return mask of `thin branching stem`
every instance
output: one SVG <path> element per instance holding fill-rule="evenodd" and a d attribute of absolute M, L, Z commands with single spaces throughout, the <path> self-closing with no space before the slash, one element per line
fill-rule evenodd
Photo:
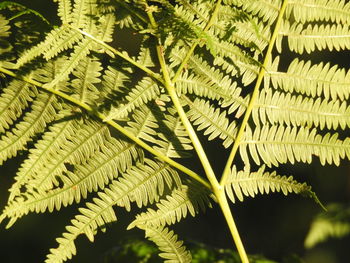
<path fill-rule="evenodd" d="M 96 117 L 114 128 L 120 132 L 138 145 L 158 158 L 186 174 L 206 187 L 211 189 L 210 184 L 196 173 L 188 168 L 168 157 L 153 148 L 117 123 L 112 120 L 107 120 L 107 116 L 98 111 L 87 104 L 80 101 L 67 94 L 55 89 L 47 87 L 41 83 L 27 77 L 19 76 L 13 72 L 4 68 L 0 67 L 0 71 L 8 75 L 22 80 L 26 82 L 34 85 L 50 93 L 54 94 L 87 111 L 91 115 Z"/>
<path fill-rule="evenodd" d="M 235 157 L 238 149 L 241 142 L 244 137 L 244 133 L 246 129 L 248 122 L 259 95 L 259 91 L 266 72 L 266 68 L 271 59 L 273 47 L 274 47 L 275 43 L 281 24 L 288 2 L 288 0 L 285 0 L 282 5 L 275 25 L 274 31 L 269 44 L 264 60 L 263 64 L 261 67 L 252 95 L 239 130 L 238 132 L 233 146 L 227 161 L 220 181 L 220 185 L 224 186 L 226 183 Z"/>
<path fill-rule="evenodd" d="M 214 172 L 212 168 L 205 152 L 198 137 L 186 115 L 186 114 L 177 95 L 173 82 L 171 81 L 164 56 L 164 52 L 163 47 L 159 42 L 156 47 L 158 59 L 163 76 L 164 80 L 164 85 L 167 91 L 170 96 L 172 101 L 187 132 L 190 138 L 194 148 L 201 162 L 208 179 L 213 187 L 218 187 L 219 185 Z M 146 7 L 146 11 L 149 17 L 150 23 L 153 28 L 157 31 L 158 27 L 153 15 L 154 10 L 153 10 L 152 6 L 148 6 L 145 2 Z"/>
<path fill-rule="evenodd" d="M 209 181 L 212 187 L 212 190 L 217 199 L 231 233 L 238 252 L 243 263 L 249 263 L 248 257 L 245 250 L 237 228 L 223 187 L 219 183 L 202 146 L 192 125 L 188 119 L 176 92 L 174 84 L 176 80 L 176 76 L 171 80 L 166 64 L 163 47 L 158 39 L 159 42 L 156 48 L 157 50 L 157 55 L 164 79 L 165 87 L 172 100 L 172 101 L 189 136 L 200 160 Z M 145 3 L 151 26 L 157 31 L 158 27 L 153 15 L 154 10 Z M 219 0 L 213 13 L 205 29 L 208 30 L 217 14 L 221 1 Z M 192 51 L 187 54 L 185 63 L 183 62 L 182 66 L 183 68 L 192 54 L 198 43 L 191 47 Z M 181 72 L 181 68 L 178 72 Z"/>
<path fill-rule="evenodd" d="M 143 71 L 151 77 L 156 80 L 163 84 L 163 80 L 159 74 L 146 67 L 140 63 L 139 63 L 130 57 L 126 52 L 122 52 L 114 48 L 103 41 L 84 31 L 78 28 L 72 26 L 68 26 L 72 29 L 77 31 L 83 35 L 91 39 L 105 48 L 113 54 L 120 57 Z"/>

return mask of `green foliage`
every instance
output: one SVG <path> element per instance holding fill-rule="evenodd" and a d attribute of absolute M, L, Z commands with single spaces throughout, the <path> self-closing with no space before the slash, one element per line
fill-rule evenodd
<path fill-rule="evenodd" d="M 314 219 L 311 226 L 304 243 L 305 247 L 309 249 L 315 246 L 320 243 L 324 242 L 332 238 L 341 238 L 346 236 L 350 234 L 350 207 L 335 203 L 327 206 L 327 212 L 319 213 Z"/>
<path fill-rule="evenodd" d="M 350 160 L 350 139 L 347 134 L 350 124 L 350 70 L 326 61 L 316 63 L 309 54 L 316 54 L 320 51 L 341 51 L 349 49 L 350 17 L 350 4 L 340 0 L 264 0 L 260 1 L 220 0 L 216 1 L 202 0 L 155 1 L 137 0 L 55 0 L 61 24 L 51 27 L 42 14 L 5 0 L 0 6 L 0 164 L 21 154 L 25 157 L 10 189 L 9 199 L 0 216 L 0 222 L 6 221 L 8 227 L 30 212 L 50 212 L 75 203 L 83 203 L 61 237 L 57 239 L 58 246 L 50 250 L 46 262 L 56 263 L 66 261 L 76 254 L 76 238 L 83 233 L 92 242 L 99 231 L 106 231 L 106 226 L 116 222 L 119 209 L 131 210 L 134 217 L 128 228 L 137 227 L 160 249 L 160 257 L 167 262 L 197 262 L 226 260 L 218 251 L 210 253 L 200 249 L 188 249 L 170 227 L 188 217 L 204 212 L 206 208 L 219 204 L 238 249 L 239 258 L 245 263 L 249 260 L 242 245 L 231 214 L 228 200 L 234 203 L 248 197 L 275 192 L 303 194 L 319 202 L 311 187 L 290 176 L 280 176 L 276 167 L 288 163 L 310 163 L 318 160 L 322 165 L 329 164 L 339 165 L 343 159 Z M 222 147 L 222 151 L 231 150 L 225 167 L 212 168 L 202 145 L 203 140 L 214 140 Z M 135 56 L 117 44 L 124 27 L 137 35 Z M 184 166 L 183 158 L 190 158 L 191 167 Z M 269 262 L 263 259 L 250 258 L 251 262 Z M 146 250 L 143 261 L 153 252 Z"/>

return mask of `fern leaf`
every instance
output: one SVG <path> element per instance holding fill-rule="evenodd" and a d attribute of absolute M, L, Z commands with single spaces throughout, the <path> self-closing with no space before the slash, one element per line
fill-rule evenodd
<path fill-rule="evenodd" d="M 48 33 L 44 41 L 41 42 L 37 45 L 24 52 L 16 62 L 16 66 L 19 67 L 39 56 L 43 54 L 43 50 L 45 50 L 44 56 L 47 60 L 54 57 L 59 53 L 67 49 L 72 47 L 75 43 L 79 42 L 82 38 L 81 34 L 77 32 L 73 31 L 66 26 L 62 26 L 58 28 L 54 28 L 50 33 Z"/>
<path fill-rule="evenodd" d="M 11 186 L 10 190 L 10 194 L 9 201 L 13 200 L 15 196 L 19 196 L 21 192 L 20 193 L 20 189 L 25 183 L 31 179 L 36 177 L 36 174 L 40 173 L 45 166 L 50 160 L 54 156 L 58 156 L 59 150 L 58 145 L 64 144 L 64 141 L 67 141 L 67 138 L 71 138 L 75 132 L 74 125 L 72 121 L 68 121 L 64 122 L 60 122 L 51 126 L 49 131 L 44 134 L 41 140 L 37 142 L 34 149 L 31 149 L 27 159 L 23 162 L 15 178 L 15 183 Z"/>
<path fill-rule="evenodd" d="M 343 140 L 338 139 L 338 133 L 327 133 L 323 136 L 317 133 L 316 129 L 310 129 L 302 127 L 298 128 L 295 127 L 271 126 L 266 125 L 261 127 L 257 126 L 253 132 L 250 127 L 247 127 L 245 137 L 240 146 L 240 154 L 246 165 L 249 165 L 249 159 L 247 153 L 248 149 L 252 158 L 256 164 L 260 165 L 260 159 L 269 167 L 272 165 L 277 166 L 281 163 L 285 163 L 288 161 L 292 163 L 297 162 L 311 163 L 313 155 L 319 158 L 322 165 L 329 164 L 339 165 L 341 159 L 350 158 L 350 137 Z"/>
<path fill-rule="evenodd" d="M 171 158 L 175 158 L 186 157 L 190 156 L 188 151 L 193 149 L 189 136 L 181 120 L 177 115 L 177 112 L 175 108 L 167 108 L 167 111 L 162 113 L 165 114 L 162 116 L 164 120 L 159 127 L 160 128 L 157 133 L 158 137 L 155 141 L 155 148 L 167 156 Z"/>
<path fill-rule="evenodd" d="M 189 63 L 190 67 L 192 68 L 195 75 L 184 73 L 179 79 L 179 85 L 176 81 L 176 87 L 180 94 L 185 92 L 192 93 L 199 96 L 203 96 L 211 98 L 221 99 L 224 98 L 226 102 L 230 102 L 240 100 L 239 94 L 240 96 L 241 89 L 237 87 L 237 84 L 228 77 L 225 77 L 223 73 L 219 70 L 214 67 L 212 67 L 205 61 L 201 58 L 195 55 L 190 58 Z M 172 62 L 171 66 L 174 67 L 180 63 L 184 57 L 184 48 L 182 51 L 175 49 L 172 55 Z M 193 76 L 199 76 L 197 77 L 191 77 Z M 198 85 L 203 85 L 202 87 Z"/>
<path fill-rule="evenodd" d="M 156 64 L 155 64 L 153 55 L 151 51 L 151 48 L 144 46 L 142 46 L 139 53 L 137 60 L 137 62 L 146 67 L 155 67 Z"/>
<path fill-rule="evenodd" d="M 100 71 L 102 70 L 101 63 L 95 58 L 91 58 L 87 57 L 82 60 L 72 73 L 76 77 L 71 81 L 73 90 L 73 97 L 80 101 L 91 105 L 95 105 L 95 103 L 99 97 L 98 90 L 96 84 L 102 82 L 99 78 L 101 75 Z"/>
<path fill-rule="evenodd" d="M 37 90 L 33 86 L 18 80 L 13 80 L 6 88 L 2 89 L 0 100 L 0 132 L 1 134 L 5 133 L 5 129 L 9 129 L 10 125 L 12 125 L 22 114 L 24 109 L 28 107 L 29 103 L 33 100 L 33 97 L 37 95 Z"/>
<path fill-rule="evenodd" d="M 258 68 L 260 63 L 252 57 L 246 52 L 242 51 L 237 45 L 224 41 L 218 41 L 214 43 L 218 49 L 218 54 L 221 60 L 216 59 L 214 62 L 215 65 L 220 65 L 224 63 L 218 63 L 221 61 L 229 61 L 232 65 L 236 67 L 236 73 L 242 76 L 242 82 L 246 85 L 250 84 L 256 79 L 257 75 L 251 73 L 251 68 L 253 64 Z"/>
<path fill-rule="evenodd" d="M 38 133 L 44 131 L 46 124 L 54 120 L 57 116 L 56 112 L 60 107 L 55 96 L 40 92 L 37 97 L 34 101 L 31 107 L 32 110 L 30 112 L 26 113 L 22 121 L 16 124 L 15 128 L 7 132 L 1 136 L 0 141 L 0 165 L 9 158 L 16 156 L 18 151 L 26 149 L 26 146 L 29 141 L 31 141 L 32 137 Z"/>
<path fill-rule="evenodd" d="M 75 0 L 74 3 L 73 8 L 74 12 L 72 14 L 72 25 L 77 28 L 83 29 L 83 30 L 87 28 L 91 22 L 91 18 L 94 14 L 94 10 L 96 10 L 96 0 Z"/>
<path fill-rule="evenodd" d="M 145 77 L 127 94 L 125 98 L 125 103 L 122 103 L 116 107 L 112 107 L 111 111 L 108 114 L 104 121 L 115 119 L 122 119 L 128 116 L 129 113 L 135 109 L 135 108 L 147 103 L 149 101 L 156 99 L 160 93 L 159 87 L 151 78 Z"/>
<path fill-rule="evenodd" d="M 12 50 L 12 47 L 7 38 L 10 36 L 10 27 L 9 22 L 4 16 L 0 15 L 0 56 L 4 56 L 4 55 Z M 2 63 L 3 62 L 0 62 L 0 66 Z"/>
<path fill-rule="evenodd" d="M 221 112 L 219 108 L 215 109 L 208 101 L 197 99 L 192 103 L 189 99 L 185 99 L 190 108 L 187 113 L 189 120 L 193 122 L 194 125 L 198 126 L 197 130 L 205 130 L 203 134 L 208 136 L 208 140 L 212 140 L 217 137 L 223 140 L 223 145 L 227 148 L 234 142 L 237 131 L 237 127 L 236 122 L 230 122 L 225 111 Z"/>
<path fill-rule="evenodd" d="M 190 183 L 190 186 L 184 185 L 179 189 L 176 189 L 169 195 L 156 204 L 158 210 L 151 209 L 149 208 L 146 212 L 136 216 L 136 218 L 128 227 L 129 230 L 135 226 L 143 228 L 149 226 L 157 227 L 174 224 L 182 219 L 187 217 L 187 214 L 191 214 L 193 217 L 200 212 L 200 210 L 204 211 L 206 207 L 211 206 L 208 191 L 193 183 Z"/>
<path fill-rule="evenodd" d="M 188 71 L 186 71 L 177 79 L 176 84 L 176 89 L 179 94 L 195 94 L 196 96 L 219 100 L 225 100 L 229 101 L 233 97 L 239 93 L 240 89 L 236 87 L 236 83 L 232 83 L 228 77 L 223 77 L 219 85 L 215 83 L 211 80 L 202 76 L 193 74 L 189 75 Z M 222 87 L 226 87 L 231 85 L 231 89 L 227 89 Z"/>
<path fill-rule="evenodd" d="M 192 262 L 192 258 L 190 252 L 185 249 L 187 248 L 183 246 L 183 242 L 178 240 L 177 235 L 173 231 L 169 231 L 166 227 L 151 227 L 149 226 L 144 229 L 146 237 L 150 240 L 154 242 L 158 247 L 161 252 L 159 255 L 160 257 L 165 259 L 164 263 L 188 263 Z"/>
<path fill-rule="evenodd" d="M 295 20 L 303 23 L 308 22 L 323 21 L 341 23 L 346 24 L 350 24 L 350 3 L 342 0 L 328 0 L 324 1 L 316 0 L 298 0 L 296 1 L 292 1 L 288 6 L 286 12 L 286 16 L 289 17 L 292 15 Z"/>
<path fill-rule="evenodd" d="M 233 29 L 231 35 L 227 34 L 227 30 L 225 33 L 224 39 L 227 37 L 230 42 L 252 49 L 254 49 L 250 51 L 258 52 L 259 54 L 266 48 L 271 37 L 271 31 L 270 27 L 266 26 L 253 17 L 249 17 L 249 19 L 241 19 L 244 21 L 237 21 L 232 24 Z"/>
<path fill-rule="evenodd" d="M 45 40 L 49 42 L 49 43 L 45 45 L 45 41 L 43 44 L 39 44 L 38 47 L 40 49 L 45 47 L 46 51 L 43 55 L 46 60 L 52 59 L 53 58 L 64 51 L 68 50 L 72 48 L 77 44 L 78 44 L 83 40 L 83 36 L 78 32 L 73 30 L 67 26 L 63 24 L 60 28 L 52 30 L 47 36 Z M 18 62 L 18 65 L 22 63 Z M 20 59 L 21 60 L 22 59 L 22 55 Z M 33 49 L 35 50 L 35 46 Z M 30 54 L 31 50 L 29 50 Z"/>
<path fill-rule="evenodd" d="M 71 0 L 55 0 L 53 1 L 58 2 L 58 15 L 60 18 L 63 24 L 68 24 L 71 22 L 72 18 L 72 11 Z"/>
<path fill-rule="evenodd" d="M 114 180 L 104 191 L 99 193 L 99 198 L 94 198 L 92 203 L 88 203 L 86 208 L 79 208 L 81 214 L 77 216 L 71 221 L 72 225 L 66 228 L 68 232 L 64 233 L 62 238 L 57 239 L 59 244 L 58 248 L 50 250 L 50 254 L 46 262 L 61 262 L 75 254 L 76 250 L 74 240 L 81 234 L 85 234 L 92 242 L 98 228 L 104 228 L 106 224 L 116 221 L 116 217 L 113 208 L 116 205 L 124 207 L 130 211 L 130 202 L 134 201 L 140 205 L 157 200 L 158 196 L 162 194 L 160 191 L 164 191 L 164 181 L 170 187 L 174 181 L 178 184 L 180 180 L 176 172 L 166 164 L 158 163 L 145 159 L 146 165 L 140 164 L 137 166 L 133 166 L 129 172 L 123 175 L 123 177 L 119 177 L 118 181 Z"/>
<path fill-rule="evenodd" d="M 233 1 L 235 5 L 242 6 L 243 10 L 253 15 L 257 16 L 263 21 L 269 24 L 272 24 L 276 19 L 279 13 L 281 2 L 282 1 L 276 0 L 271 0 L 253 1 L 247 0 L 249 1 Z"/>
<path fill-rule="evenodd" d="M 230 200 L 235 204 L 236 198 L 240 201 L 243 201 L 244 196 L 249 197 L 254 197 L 258 194 L 268 194 L 271 192 L 281 192 L 285 195 L 292 193 L 301 194 L 306 195 L 312 197 L 317 200 L 314 193 L 311 191 L 311 187 L 304 183 L 300 183 L 294 180 L 292 176 L 280 176 L 275 173 L 277 172 L 265 172 L 265 166 L 263 166 L 256 172 L 251 172 L 247 169 L 237 172 L 236 167 L 234 166 L 225 185 L 225 191 Z"/>
<path fill-rule="evenodd" d="M 46 211 L 60 210 L 62 205 L 66 207 L 74 202 L 78 203 L 82 198 L 86 198 L 88 193 L 97 191 L 104 188 L 112 179 L 117 177 L 119 173 L 123 172 L 132 165 L 133 162 L 139 155 L 133 144 L 127 144 L 114 140 L 108 144 L 99 152 L 95 154 L 83 165 L 76 165 L 73 173 L 67 170 L 66 175 L 60 176 L 60 180 L 63 186 L 54 188 L 49 191 L 43 191 L 39 188 L 34 191 L 28 191 L 8 204 L 1 215 L 10 218 L 12 224 L 15 220 L 28 213 L 33 211 L 42 213 Z"/>
<path fill-rule="evenodd" d="M 288 40 L 289 49 L 298 53 L 302 55 L 304 51 L 310 53 L 316 50 L 321 51 L 327 49 L 331 51 L 336 50 L 338 51 L 350 48 L 350 30 L 349 25 L 336 24 L 318 25 L 308 25 L 305 29 L 302 24 L 295 23 L 291 25 L 286 21 L 281 27 L 279 39 L 278 41 L 281 41 L 283 36 L 287 36 Z M 281 46 L 278 43 L 277 46 Z"/>
<path fill-rule="evenodd" d="M 120 70 L 118 70 L 109 65 L 106 70 L 104 72 L 103 79 L 101 85 L 102 86 L 100 91 L 101 93 L 101 97 L 107 98 L 106 97 L 110 98 L 114 96 L 117 92 L 122 92 L 122 88 L 128 82 L 130 77 L 126 74 L 131 72 L 131 70 L 129 67 L 125 67 L 121 66 Z"/>
<path fill-rule="evenodd" d="M 84 163 L 97 151 L 104 147 L 106 142 L 111 140 L 111 138 L 107 127 L 95 122 L 87 122 L 76 130 L 73 130 L 74 134 L 69 138 L 61 143 L 57 158 L 51 160 L 45 164 L 45 169 L 42 169 L 40 173 L 35 175 L 32 181 L 28 185 L 34 188 L 38 191 L 44 191 L 53 188 L 54 185 L 59 186 L 60 182 L 56 179 L 68 171 L 68 165 L 76 165 Z"/>
<path fill-rule="evenodd" d="M 344 68 L 340 68 L 336 65 L 331 66 L 330 63 L 311 64 L 311 61 L 301 61 L 298 59 L 294 59 L 289 66 L 287 72 L 278 72 L 276 68 L 279 62 L 278 56 L 269 70 L 269 74 L 272 85 L 275 89 L 281 89 L 287 92 L 293 93 L 294 92 L 314 97 L 318 97 L 322 95 L 327 99 L 331 99 L 335 100 L 338 98 L 344 100 L 349 98 L 350 90 L 349 86 L 350 82 L 350 71 Z"/>
<path fill-rule="evenodd" d="M 115 23 L 116 23 L 114 14 L 107 14 L 103 16 L 102 16 L 99 21 L 100 25 L 101 26 L 99 31 L 100 31 L 99 35 L 97 35 L 97 38 L 102 41 L 107 43 L 112 41 L 113 39 L 113 35 L 115 27 Z"/>
<path fill-rule="evenodd" d="M 274 92 L 270 89 L 266 89 L 259 94 L 259 98 L 255 108 L 253 109 L 252 114 L 253 119 L 256 125 L 259 125 L 268 121 L 273 125 L 278 124 L 283 124 L 297 126 L 319 127 L 321 129 L 327 128 L 336 130 L 339 127 L 344 130 L 350 126 L 350 108 L 345 101 L 333 100 L 329 101 L 320 98 L 314 99 L 301 96 L 294 96 L 289 93 L 284 94 L 276 91 Z"/>
<path fill-rule="evenodd" d="M 132 120 L 127 123 L 129 125 L 125 128 L 132 132 L 135 136 L 146 141 L 154 143 L 156 142 L 156 139 L 154 138 L 157 134 L 156 128 L 160 127 L 159 126 L 156 119 L 155 114 L 151 107 L 146 107 L 148 106 L 144 105 L 139 108 L 135 109 L 132 116 Z"/>
<path fill-rule="evenodd" d="M 71 220 L 71 225 L 66 227 L 67 232 L 63 233 L 62 237 L 55 239 L 59 245 L 58 248 L 50 249 L 50 253 L 51 254 L 47 255 L 46 263 L 61 263 L 67 260 L 72 258 L 72 256 L 76 254 L 76 249 L 74 241 L 80 234 L 86 234 L 92 242 L 94 235 L 99 227 L 105 227 L 100 229 L 104 230 L 107 223 L 116 222 L 117 218 L 110 204 L 112 200 L 105 196 L 103 197 L 107 198 L 102 200 L 100 199 L 94 198 L 94 203 L 88 203 L 86 208 L 80 208 L 79 210 L 81 214 L 76 216 L 75 218 Z"/>
<path fill-rule="evenodd" d="M 53 81 L 47 84 L 44 85 L 51 89 L 53 87 L 58 83 L 67 79 L 70 73 L 74 72 L 73 71 L 76 67 L 90 52 L 94 44 L 93 40 L 87 39 L 83 39 L 74 49 L 69 58 L 59 72 Z"/>
<path fill-rule="evenodd" d="M 4 16 L 0 15 L 0 36 L 1 38 L 6 37 L 8 37 L 10 34 L 10 27 L 9 22 Z"/>

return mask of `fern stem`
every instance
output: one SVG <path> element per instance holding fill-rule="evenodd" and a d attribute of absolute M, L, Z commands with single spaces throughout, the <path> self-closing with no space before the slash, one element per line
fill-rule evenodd
<path fill-rule="evenodd" d="M 101 45 L 115 55 L 120 57 L 135 66 L 143 71 L 151 77 L 163 84 L 163 80 L 159 74 L 155 72 L 141 64 L 134 60 L 125 53 L 123 53 L 114 48 L 103 41 L 102 41 L 98 39 L 92 35 L 78 28 L 77 28 L 70 26 L 68 26 L 72 29 L 91 39 L 95 42 Z"/>
<path fill-rule="evenodd" d="M 241 141 L 242 141 L 246 127 L 252 111 L 254 107 L 259 94 L 259 90 L 266 72 L 266 67 L 267 67 L 272 55 L 272 50 L 274 46 L 281 24 L 288 2 L 288 0 L 285 0 L 282 5 L 280 9 L 279 15 L 276 22 L 273 34 L 270 41 L 265 57 L 258 76 L 256 84 L 253 91 L 252 96 L 249 103 L 247 108 L 241 125 L 232 149 L 229 156 L 224 169 L 220 183 L 221 187 L 225 185 L 234 159 L 235 157 Z"/>
<path fill-rule="evenodd" d="M 172 101 L 189 136 L 200 160 L 209 181 L 212 187 L 212 190 L 217 199 L 231 233 L 238 252 L 243 263 L 249 263 L 248 257 L 246 253 L 229 206 L 224 189 L 219 183 L 202 146 L 193 127 L 188 119 L 177 94 L 174 85 L 174 81 L 176 80 L 176 76 L 171 81 L 166 65 L 163 48 L 161 44 L 158 44 L 156 48 L 158 58 L 165 82 L 165 87 L 172 100 Z M 151 25 L 156 30 L 158 26 L 152 14 L 152 9 L 146 8 Z M 219 0 L 214 11 L 212 16 L 205 29 L 206 31 L 210 26 L 218 11 L 221 1 Z M 198 43 L 191 47 L 192 52 L 193 52 Z M 188 52 L 187 60 L 193 54 Z M 187 63 L 183 63 L 184 66 Z M 181 72 L 181 68 L 178 72 Z"/>
<path fill-rule="evenodd" d="M 58 90 L 53 89 L 47 87 L 41 83 L 27 77 L 17 75 L 11 71 L 0 67 L 0 71 L 8 75 L 34 85 L 48 92 L 56 95 L 82 108 L 88 112 L 88 113 L 113 127 L 138 145 L 158 158 L 181 171 L 197 181 L 206 187 L 211 189 L 211 185 L 205 180 L 193 171 L 177 162 L 168 157 L 156 150 L 140 139 L 132 134 L 131 132 L 124 128 L 113 120 L 103 121 L 107 119 L 107 116 L 97 111 L 92 107 L 87 104 L 80 101 Z"/>
<path fill-rule="evenodd" d="M 199 39 L 197 39 L 192 45 L 186 55 L 176 72 L 173 78 L 172 77 L 172 82 L 175 83 L 178 78 L 183 70 L 186 66 L 189 60 L 197 46 L 200 44 L 201 40 Z M 204 32 L 208 30 L 212 25 L 217 16 L 219 9 L 221 5 L 222 0 L 218 0 L 211 16 L 209 20 L 203 30 Z"/>
<path fill-rule="evenodd" d="M 158 59 L 163 76 L 164 80 L 164 85 L 170 97 L 188 134 L 200 160 L 205 172 L 208 179 L 213 188 L 221 188 L 217 180 L 214 172 L 212 168 L 205 152 L 198 138 L 196 133 L 187 117 L 185 112 L 178 97 L 173 83 L 170 77 L 166 64 L 163 47 L 159 42 L 156 47 Z M 158 25 L 155 20 L 153 14 L 153 9 L 145 3 L 146 7 L 146 11 L 148 15 L 151 25 L 154 29 L 158 29 Z"/>
<path fill-rule="evenodd" d="M 242 263 L 249 263 L 249 260 L 246 252 L 241 239 L 236 225 L 227 199 L 226 196 L 224 189 L 222 189 L 216 193 L 214 194 L 217 198 L 220 207 L 224 215 L 227 224 L 230 230 L 233 239 L 235 244 Z"/>

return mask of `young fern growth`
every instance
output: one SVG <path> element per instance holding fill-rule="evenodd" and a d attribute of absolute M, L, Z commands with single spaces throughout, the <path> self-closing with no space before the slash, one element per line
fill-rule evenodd
<path fill-rule="evenodd" d="M 0 164 L 24 151 L 26 156 L 14 179 L 7 204 L 2 210 L 0 221 L 6 221 L 8 228 L 29 212 L 50 212 L 75 203 L 84 202 L 58 241 L 58 246 L 50 250 L 45 263 L 65 262 L 76 254 L 75 239 L 84 233 L 92 242 L 99 229 L 105 232 L 107 224 L 117 222 L 118 210 L 122 207 L 129 211 L 133 208 L 132 203 L 144 210 L 128 225 L 145 231 L 145 235 L 157 245 L 165 262 L 191 262 L 191 255 L 170 227 L 190 215 L 194 216 L 212 205 L 220 206 L 242 261 L 249 262 L 228 204 L 261 194 L 275 192 L 304 194 L 318 201 L 310 186 L 298 182 L 291 176 L 279 176 L 276 167 L 286 163 L 310 163 L 318 158 L 321 164 L 340 164 L 341 159 L 350 159 L 350 139 L 346 133 L 350 125 L 350 71 L 327 61 L 317 64 L 303 55 L 323 51 L 341 51 L 349 49 L 350 4 L 342 0 L 216 0 L 155 0 L 54 0 L 61 23 L 32 38 L 30 24 L 43 25 L 43 17 L 31 12 L 20 15 L 24 7 L 7 2 L 0 6 Z M 208 140 L 215 140 L 223 146 L 221 151 L 231 151 L 225 167 L 212 167 L 206 151 L 198 138 L 200 132 Z M 133 56 L 114 44 L 122 28 L 129 28 L 140 37 L 137 56 Z M 191 158 L 200 162 L 191 168 L 182 165 L 182 158 Z M 282 63 L 292 56 L 293 60 L 285 70 Z M 17 26 L 21 29 L 21 37 L 14 36 Z"/>

